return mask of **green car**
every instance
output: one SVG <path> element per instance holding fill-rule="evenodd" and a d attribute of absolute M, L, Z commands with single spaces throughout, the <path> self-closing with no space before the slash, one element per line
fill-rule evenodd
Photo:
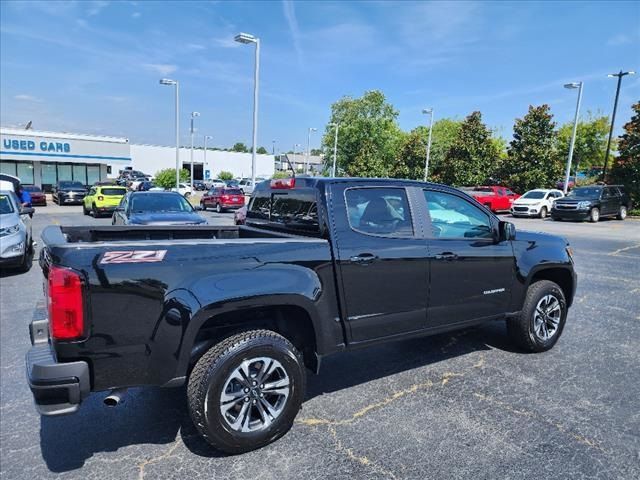
<path fill-rule="evenodd" d="M 96 219 L 99 215 L 106 214 L 111 214 L 120 203 L 121 200 L 127 192 L 127 188 L 113 185 L 108 185 L 104 186 L 95 186 L 91 187 L 88 194 L 84 197 L 83 204 L 83 213 L 86 215 L 92 214 Z"/>

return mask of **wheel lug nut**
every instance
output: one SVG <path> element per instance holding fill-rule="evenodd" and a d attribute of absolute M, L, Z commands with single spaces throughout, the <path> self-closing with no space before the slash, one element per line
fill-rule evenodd
<path fill-rule="evenodd" d="M 251 402 L 254 404 L 256 404 L 256 400 L 255 399 Z"/>
<path fill-rule="evenodd" d="M 263 385 L 265 384 L 261 384 L 260 387 L 262 389 L 264 389 L 265 386 Z"/>
<path fill-rule="evenodd" d="M 261 398 L 265 395 L 261 392 L 259 394 L 260 399 Z"/>
<path fill-rule="evenodd" d="M 249 397 L 245 397 L 244 400 L 244 402 L 248 402 L 249 401 Z"/>
<path fill-rule="evenodd" d="M 244 393 L 249 393 L 250 389 L 249 388 L 245 388 L 244 391 Z"/>
<path fill-rule="evenodd" d="M 252 383 L 253 386 L 256 386 L 257 385 L 257 381 L 254 380 Z"/>

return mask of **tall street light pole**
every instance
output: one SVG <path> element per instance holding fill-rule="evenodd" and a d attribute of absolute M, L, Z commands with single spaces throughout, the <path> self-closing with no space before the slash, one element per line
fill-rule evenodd
<path fill-rule="evenodd" d="M 583 82 L 572 82 L 574 83 L 565 84 L 564 87 L 568 89 L 574 89 L 578 88 L 578 96 L 575 115 L 574 119 L 574 123 L 572 135 L 565 173 L 565 178 L 563 187 L 563 191 L 566 196 L 568 189 L 570 172 L 575 142 L 577 131 L 578 121 L 582 95 Z"/>
<path fill-rule="evenodd" d="M 298 144 L 294 144 L 293 147 L 292 156 L 293 160 L 294 166 L 295 165 L 295 161 L 296 147 L 300 147 L 302 145 Z M 294 169 L 298 169 L 295 166 L 294 167 Z"/>
<path fill-rule="evenodd" d="M 423 109 L 421 113 L 430 115 L 430 122 L 429 129 L 427 146 L 426 153 L 425 165 L 424 176 L 424 181 L 426 182 L 428 177 L 428 173 L 430 157 L 430 153 L 432 138 L 433 117 L 434 111 L 434 108 Z"/>
<path fill-rule="evenodd" d="M 275 150 L 276 140 L 272 140 L 272 155 L 276 156 L 275 155 Z"/>
<path fill-rule="evenodd" d="M 253 141 L 252 152 L 251 185 L 255 187 L 256 169 L 257 134 L 258 124 L 258 105 L 259 83 L 260 44 L 260 39 L 251 34 L 241 33 L 235 36 L 235 41 L 244 44 L 255 44 L 255 56 L 254 79 L 254 97 L 253 120 Z"/>
<path fill-rule="evenodd" d="M 176 161 L 176 189 L 179 190 L 180 176 L 180 164 L 179 141 L 179 81 L 170 79 L 164 78 L 158 82 L 162 85 L 175 86 L 175 127 Z"/>
<path fill-rule="evenodd" d="M 329 126 L 333 126 L 335 129 L 334 141 L 333 158 L 331 173 L 331 176 L 334 177 L 336 176 L 337 158 L 337 147 L 338 137 L 339 123 L 330 123 Z"/>
<path fill-rule="evenodd" d="M 614 127 L 615 119 L 621 84 L 622 77 L 629 75 L 633 75 L 636 73 L 634 71 L 630 71 L 624 72 L 621 69 L 620 72 L 615 74 L 610 74 L 607 76 L 611 78 L 615 77 L 619 78 L 618 79 L 613 111 L 612 116 L 609 135 L 605 154 L 603 171 L 602 175 L 602 179 L 605 179 L 612 138 Z"/>
<path fill-rule="evenodd" d="M 307 150 L 306 155 L 305 170 L 305 174 L 308 174 L 310 155 L 310 137 L 312 132 L 316 132 L 318 128 L 309 127 L 308 130 L 308 135 Z"/>
<path fill-rule="evenodd" d="M 194 136 L 195 132 L 194 125 L 194 119 L 200 116 L 200 112 L 191 112 L 190 135 L 191 139 L 190 162 L 190 186 L 193 192 L 194 168 L 194 160 L 193 156 L 194 142 Z"/>
<path fill-rule="evenodd" d="M 207 160 L 207 144 L 208 140 L 212 139 L 213 137 L 209 135 L 205 135 L 204 138 L 204 152 L 203 169 L 206 169 L 207 167 L 206 158 Z"/>

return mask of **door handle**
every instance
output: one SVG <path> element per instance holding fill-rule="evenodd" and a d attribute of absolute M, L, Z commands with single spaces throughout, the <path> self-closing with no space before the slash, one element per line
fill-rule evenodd
<path fill-rule="evenodd" d="M 449 261 L 456 260 L 458 257 L 455 253 L 451 252 L 443 252 L 440 254 L 435 255 L 435 259 L 438 260 L 445 260 Z"/>
<path fill-rule="evenodd" d="M 350 261 L 353 263 L 360 265 L 367 265 L 378 259 L 378 256 L 368 253 L 363 253 L 365 254 L 361 254 L 354 256 L 350 257 Z"/>

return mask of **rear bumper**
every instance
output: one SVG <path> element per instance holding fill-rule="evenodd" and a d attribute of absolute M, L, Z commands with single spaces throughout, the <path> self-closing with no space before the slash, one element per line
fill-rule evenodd
<path fill-rule="evenodd" d="M 553 219 L 581 220 L 586 220 L 589 216 L 589 210 L 562 210 L 554 209 L 550 212 Z"/>
<path fill-rule="evenodd" d="M 227 204 L 221 203 L 221 208 L 229 210 L 235 210 L 243 207 L 245 205 L 236 203 L 232 204 Z"/>
<path fill-rule="evenodd" d="M 88 362 L 80 361 L 65 363 L 59 363 L 55 356 L 55 352 L 49 341 L 49 327 L 48 320 L 34 320 L 30 325 L 30 333 L 32 345 L 26 355 L 26 370 L 28 383 L 32 393 L 37 410 L 41 415 L 50 416 L 69 414 L 77 411 L 82 400 L 90 394 L 90 380 Z"/>

